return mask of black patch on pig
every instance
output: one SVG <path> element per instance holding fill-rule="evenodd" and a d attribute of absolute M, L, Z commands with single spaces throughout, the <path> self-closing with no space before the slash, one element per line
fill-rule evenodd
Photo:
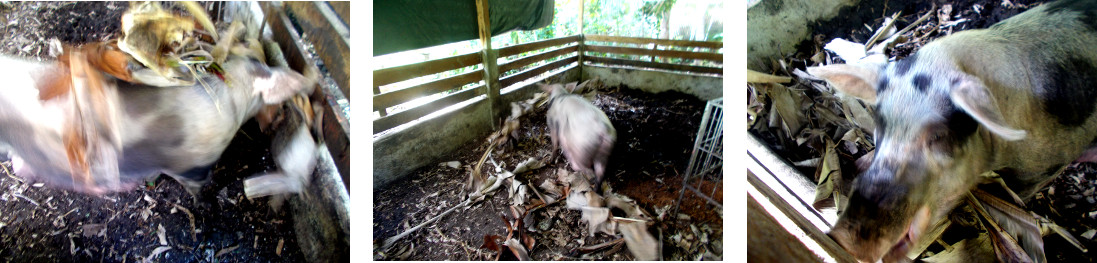
<path fill-rule="evenodd" d="M 925 93 L 928 88 L 928 87 L 931 83 L 931 79 L 928 75 L 924 74 L 917 74 L 913 77 L 912 82 L 913 86 L 919 91 Z"/>
<path fill-rule="evenodd" d="M 912 65 L 916 63 L 917 59 L 917 54 L 915 54 L 900 60 L 895 63 L 895 71 L 898 76 L 903 76 L 911 69 Z"/>
<path fill-rule="evenodd" d="M 1097 100 L 1097 89 L 1093 88 L 1092 84 L 1097 82 L 1097 69 L 1091 61 L 1075 56 L 1071 56 L 1059 63 L 1052 63 L 1044 68 L 1049 69 L 1042 96 L 1045 110 L 1050 114 L 1056 117 L 1059 123 L 1065 126 L 1074 127 L 1082 125 L 1094 112 L 1094 105 Z"/>
<path fill-rule="evenodd" d="M 959 108 L 950 103 L 950 110 L 945 114 L 946 126 L 949 130 L 950 140 L 954 145 L 959 144 L 967 140 L 972 135 L 973 135 L 979 124 L 968 114 Z"/>
<path fill-rule="evenodd" d="M 1068 1 L 1064 0 L 1062 1 L 1056 1 L 1048 4 L 1047 13 L 1050 15 L 1060 12 L 1068 11 L 1079 12 L 1078 20 L 1084 24 L 1092 31 L 1097 29 L 1097 2 L 1093 1 Z"/>
<path fill-rule="evenodd" d="M 881 76 L 876 88 L 877 94 L 877 96 L 887 90 L 889 83 L 889 78 L 886 76 Z"/>

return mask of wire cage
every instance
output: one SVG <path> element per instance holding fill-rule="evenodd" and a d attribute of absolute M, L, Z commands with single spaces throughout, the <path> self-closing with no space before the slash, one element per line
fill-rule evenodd
<path fill-rule="evenodd" d="M 722 210 L 722 204 L 713 198 L 721 187 L 722 175 L 720 168 L 722 167 L 723 115 L 722 104 L 723 98 L 709 100 L 705 108 L 700 127 L 696 136 L 695 142 L 683 182 L 679 197 L 676 203 L 675 210 L 679 208 L 687 190 Z M 722 190 L 718 193 L 722 195 Z"/>

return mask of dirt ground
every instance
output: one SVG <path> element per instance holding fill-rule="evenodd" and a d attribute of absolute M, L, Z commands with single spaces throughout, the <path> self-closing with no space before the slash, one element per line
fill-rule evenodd
<path fill-rule="evenodd" d="M 901 10 L 899 28 L 904 27 L 929 11 L 935 5 L 939 13 L 947 3 L 951 12 L 947 19 L 942 20 L 941 16 L 935 15 L 913 30 L 913 40 L 896 46 L 888 55 L 893 58 L 906 58 L 928 42 L 952 33 L 975 28 L 985 28 L 1046 1 L 1031 1 L 967 0 L 951 2 L 937 1 L 913 1 L 905 3 L 872 0 L 859 7 L 860 11 L 848 10 L 830 22 L 819 23 L 815 31 L 817 36 L 814 45 L 801 45 L 799 53 L 786 58 L 790 65 L 787 69 L 797 68 L 802 69 L 812 63 L 810 57 L 831 39 L 842 38 L 863 44 L 874 33 L 865 27 L 879 28 L 883 23 L 883 18 Z M 1063 173 L 1033 199 L 1026 202 L 1027 209 L 1049 219 L 1070 232 L 1089 252 L 1082 252 L 1054 233 L 1044 237 L 1044 248 L 1049 262 L 1097 262 L 1097 242 L 1093 239 L 1097 228 L 1097 195 L 1094 190 L 1097 185 L 1097 164 L 1087 163 L 1074 163 L 1067 166 Z M 819 147 L 808 144 L 797 146 L 778 130 L 764 127 L 764 123 L 758 123 L 748 131 L 769 143 L 775 152 L 793 162 L 797 162 L 820 156 Z M 942 236 L 942 240 L 948 243 L 975 236 L 978 230 L 972 226 L 961 223 L 954 225 Z M 845 147 L 838 147 L 843 174 L 857 174 L 857 169 L 853 162 L 865 153 L 866 148 L 859 152 L 848 152 Z M 798 90 L 802 88 L 807 99 L 818 102 L 826 100 L 813 88 L 793 87 Z M 801 173 L 810 176 L 815 172 L 814 168 L 800 167 Z M 935 243 L 926 251 L 939 252 L 945 248 Z M 961 209 L 956 209 L 952 217 L 957 218 L 963 217 Z M 954 24 L 942 30 L 941 22 Z M 829 63 L 843 63 L 834 56 Z M 833 131 L 836 127 L 812 127 Z M 844 178 L 847 185 L 853 178 Z"/>
<path fill-rule="evenodd" d="M 722 213 L 699 198 L 687 196 L 678 215 L 668 211 L 676 202 L 705 103 L 692 96 L 677 92 L 651 93 L 618 87 L 600 91 L 593 102 L 607 114 L 617 131 L 618 137 L 604 180 L 614 191 L 636 200 L 643 209 L 656 218 L 656 223 L 647 230 L 661 240 L 664 260 L 710 260 L 722 258 Z M 473 143 L 453 153 L 447 161 L 460 161 L 461 169 L 441 165 L 425 167 L 375 193 L 373 232 L 376 246 L 382 241 L 422 222 L 463 201 L 464 197 L 461 189 L 470 171 L 488 147 L 486 140 Z M 403 239 L 388 251 L 375 251 L 374 260 L 493 260 L 497 252 L 481 248 L 486 235 L 507 235 L 501 216 L 510 204 L 506 191 L 501 191 L 466 210 L 459 210 L 429 227 L 424 228 Z M 532 213 L 534 225 L 525 231 L 538 241 L 529 254 L 535 260 L 632 260 L 633 256 L 622 245 L 590 254 L 581 254 L 574 251 L 580 247 L 605 243 L 618 238 L 601 233 L 591 236 L 585 223 L 580 223 L 580 212 L 567 209 L 562 201 Z M 545 107 L 523 117 L 516 146 L 493 158 L 508 170 L 529 157 L 544 159 L 550 155 L 550 140 L 546 132 Z M 562 156 L 558 161 L 527 174 L 517 176 L 518 180 L 534 186 L 555 175 L 557 169 L 570 169 Z M 716 200 L 722 200 L 722 189 L 717 189 Z"/>
<path fill-rule="evenodd" d="M 75 193 L 26 182 L 11 173 L 10 159 L 1 155 L 0 186 L 0 258 L 18 262 L 134 262 L 147 258 L 162 262 L 304 262 L 296 240 L 291 216 L 283 209 L 279 212 L 272 211 L 265 199 L 247 200 L 243 195 L 242 181 L 245 177 L 274 168 L 269 150 L 270 138 L 259 131 L 254 121 L 248 121 L 238 133 L 214 169 L 213 182 L 205 187 L 198 203 L 173 179 L 162 176 L 154 183 L 133 191 L 97 196 Z M 123 2 L 0 2 L 0 39 L 9 40 L 0 43 L 0 54 L 49 60 L 46 44 L 50 38 L 57 38 L 64 43 L 77 44 L 109 39 L 120 35 L 120 17 L 129 3 Z"/>

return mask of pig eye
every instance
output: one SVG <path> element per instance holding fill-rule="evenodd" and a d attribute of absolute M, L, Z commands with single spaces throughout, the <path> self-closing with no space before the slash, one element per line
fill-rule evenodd
<path fill-rule="evenodd" d="M 948 132 L 946 131 L 935 131 L 930 134 L 929 139 L 928 141 L 932 144 L 937 144 L 943 142 L 948 136 Z"/>

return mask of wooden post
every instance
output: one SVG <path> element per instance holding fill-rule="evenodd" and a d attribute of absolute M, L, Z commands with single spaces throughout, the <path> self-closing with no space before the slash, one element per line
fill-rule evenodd
<path fill-rule="evenodd" d="M 585 9 L 585 0 L 580 0 L 579 3 L 580 12 L 579 23 L 579 30 L 578 51 L 578 57 L 577 55 L 578 62 L 579 80 L 582 81 L 582 71 L 584 60 L 585 42 L 584 31 L 583 31 L 585 24 L 584 25 Z"/>
<path fill-rule="evenodd" d="M 498 76 L 497 54 L 491 45 L 491 36 L 492 38 L 490 23 L 489 5 L 488 0 L 476 0 L 476 4 L 478 16 L 477 20 L 479 28 L 479 36 L 483 49 L 482 53 L 483 59 L 485 86 L 487 99 L 489 104 L 490 120 L 493 130 L 499 129 L 497 122 L 498 111 L 501 107 L 498 107 L 500 90 Z"/>

